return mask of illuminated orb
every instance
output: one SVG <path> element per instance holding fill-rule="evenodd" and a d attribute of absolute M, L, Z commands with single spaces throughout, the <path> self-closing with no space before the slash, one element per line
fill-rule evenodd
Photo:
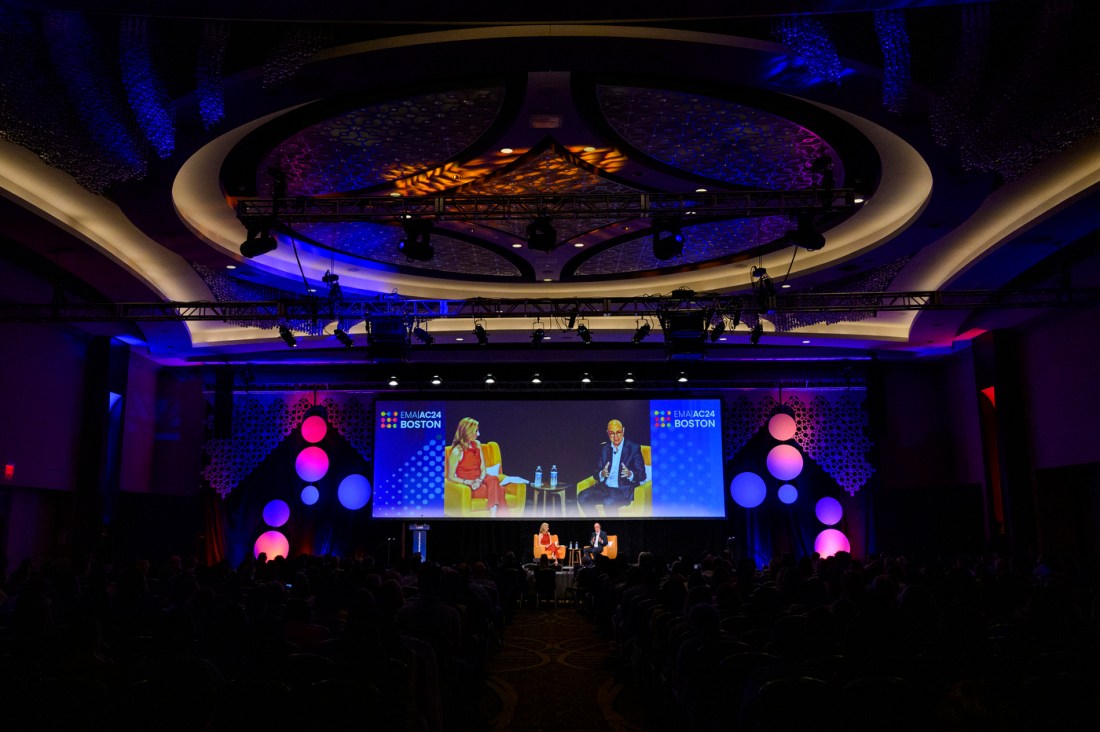
<path fill-rule="evenodd" d="M 746 508 L 752 508 L 761 504 L 766 496 L 766 486 L 763 478 L 752 472 L 743 472 L 734 477 L 730 484 L 730 493 L 733 500 L 740 506 Z"/>
<path fill-rule="evenodd" d="M 814 542 L 814 550 L 823 558 L 831 556 L 840 551 L 850 552 L 850 544 L 848 538 L 841 531 L 834 529 L 826 529 L 819 533 Z"/>
<path fill-rule="evenodd" d="M 776 479 L 787 481 L 794 479 L 800 474 L 803 468 L 803 457 L 797 448 L 791 445 L 783 444 L 775 447 L 769 452 L 766 461 L 768 470 Z"/>
<path fill-rule="evenodd" d="M 343 506 L 351 510 L 357 510 L 365 506 L 371 498 L 371 487 L 367 478 L 359 474 L 350 474 L 341 481 L 338 490 L 338 499 Z"/>
<path fill-rule="evenodd" d="M 782 442 L 792 439 L 796 432 L 796 424 L 794 419 L 791 415 L 784 413 L 778 413 L 771 417 L 768 423 L 768 429 L 771 436 L 775 439 Z"/>
<path fill-rule="evenodd" d="M 319 499 L 319 491 L 315 485 L 306 485 L 301 492 L 301 499 L 304 504 L 309 505 L 314 505 Z"/>
<path fill-rule="evenodd" d="M 310 446 L 301 451 L 295 461 L 295 468 L 298 475 L 302 480 L 311 483 L 318 481 L 326 474 L 329 468 L 329 460 L 325 451 L 318 447 Z"/>
<path fill-rule="evenodd" d="M 839 501 L 831 497 L 824 497 L 817 502 L 815 506 L 815 514 L 821 523 L 831 526 L 837 524 L 841 519 L 843 515 L 843 509 Z"/>
<path fill-rule="evenodd" d="M 265 553 L 269 560 L 277 556 L 287 557 L 289 553 L 289 543 L 286 537 L 280 532 L 272 530 L 263 533 L 257 539 L 254 545 L 254 556 L 258 557 L 259 553 Z"/>
<path fill-rule="evenodd" d="M 284 500 L 276 499 L 267 503 L 264 508 L 262 514 L 264 522 L 271 527 L 279 527 L 286 523 L 290 516 L 290 507 Z"/>
<path fill-rule="evenodd" d="M 313 415 L 304 420 L 301 430 L 303 438 L 310 443 L 316 443 L 322 440 L 326 435 L 328 426 L 324 419 L 317 415 Z"/>
<path fill-rule="evenodd" d="M 787 504 L 792 504 L 797 500 L 798 494 L 797 488 L 795 486 L 788 483 L 781 486 L 778 490 L 777 496 L 782 503 Z"/>

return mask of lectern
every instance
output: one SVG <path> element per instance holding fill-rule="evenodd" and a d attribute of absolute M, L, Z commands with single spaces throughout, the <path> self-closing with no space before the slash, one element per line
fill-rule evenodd
<path fill-rule="evenodd" d="M 413 553 L 420 553 L 422 561 L 428 561 L 427 548 L 427 533 L 430 529 L 430 525 L 413 523 L 409 525 L 409 529 L 412 535 L 412 549 Z"/>

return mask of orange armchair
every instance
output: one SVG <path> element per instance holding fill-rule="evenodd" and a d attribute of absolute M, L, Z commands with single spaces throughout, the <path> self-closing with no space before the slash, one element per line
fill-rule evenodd
<path fill-rule="evenodd" d="M 447 454 L 450 449 L 448 445 L 444 450 L 444 515 L 449 516 L 490 516 L 487 498 L 474 498 L 470 487 L 447 479 Z M 526 501 L 526 483 L 513 483 L 504 486 L 505 492 L 505 501 L 511 517 L 522 515 Z M 496 477 L 503 482 L 507 476 L 502 471 L 500 450 L 497 442 L 486 442 L 481 444 L 482 459 L 488 473 L 493 474 L 496 470 Z"/>
<path fill-rule="evenodd" d="M 634 488 L 633 503 L 619 508 L 617 515 L 623 517 L 643 517 L 652 515 L 652 482 L 650 477 L 651 469 L 651 445 L 641 445 L 640 448 L 646 468 L 647 475 L 644 481 Z M 596 480 L 593 475 L 577 483 L 577 489 L 578 499 L 581 492 L 595 485 Z M 601 504 L 595 504 L 596 511 L 599 516 L 606 516 L 605 507 Z"/>
<path fill-rule="evenodd" d="M 533 556 L 535 561 L 539 560 L 543 555 L 547 553 L 539 540 L 539 534 L 535 533 L 533 539 Z M 566 548 L 559 545 L 557 551 L 556 555 L 551 555 L 553 559 L 564 560 L 566 553 Z M 551 538 L 554 544 L 558 544 L 558 536 L 552 533 Z"/>

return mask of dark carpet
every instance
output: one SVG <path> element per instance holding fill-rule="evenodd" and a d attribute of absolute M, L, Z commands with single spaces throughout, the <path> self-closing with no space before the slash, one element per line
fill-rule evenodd
<path fill-rule="evenodd" d="M 642 731 L 656 728 L 647 725 L 648 705 L 633 685 L 624 683 L 610 639 L 601 635 L 592 620 L 570 607 L 540 610 L 524 608 L 517 611 L 513 623 L 506 628 L 503 647 L 487 660 L 487 691 L 482 706 L 482 716 L 489 730 L 540 731 Z"/>

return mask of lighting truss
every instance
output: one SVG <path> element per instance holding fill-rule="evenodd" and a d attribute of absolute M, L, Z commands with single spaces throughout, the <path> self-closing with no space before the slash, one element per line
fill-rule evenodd
<path fill-rule="evenodd" d="M 810 189 L 785 191 L 748 191 L 682 194 L 669 193 L 395 197 L 387 196 L 269 198 L 250 197 L 237 199 L 237 216 L 243 223 L 277 220 L 283 223 L 330 221 L 364 221 L 399 222 L 418 219 L 473 221 L 478 220 L 540 219 L 643 218 L 672 215 L 705 218 L 739 218 L 791 214 L 806 210 L 843 210 L 855 208 L 855 189 L 835 189 L 822 201 L 822 191 Z"/>
<path fill-rule="evenodd" d="M 642 319 L 678 311 L 717 310 L 722 312 L 763 313 L 759 301 L 750 295 L 713 295 L 680 293 L 673 296 L 621 297 L 617 298 L 519 299 L 418 300 L 389 297 L 340 300 L 334 303 L 325 298 L 312 297 L 269 301 L 234 302 L 76 303 L 0 303 L 0 322 L 217 321 L 223 322 L 309 320 L 351 322 L 396 316 L 419 322 L 431 319 L 521 317 L 526 319 L 611 316 L 619 315 Z M 1086 307 L 1100 304 L 1100 288 L 1054 288 L 1013 291 L 991 290 L 884 292 L 821 292 L 777 294 L 767 304 L 782 313 L 821 313 L 944 310 L 975 310 Z"/>

